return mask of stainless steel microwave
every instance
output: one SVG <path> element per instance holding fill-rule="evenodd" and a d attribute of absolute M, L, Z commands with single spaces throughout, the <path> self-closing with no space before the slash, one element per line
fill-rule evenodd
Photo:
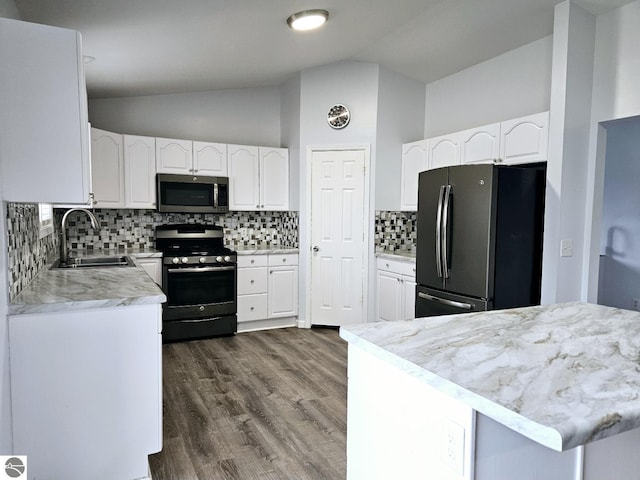
<path fill-rule="evenodd" d="M 157 174 L 157 208 L 159 212 L 211 213 L 223 213 L 229 211 L 229 192 L 228 177 L 203 176 L 168 174 Z"/>

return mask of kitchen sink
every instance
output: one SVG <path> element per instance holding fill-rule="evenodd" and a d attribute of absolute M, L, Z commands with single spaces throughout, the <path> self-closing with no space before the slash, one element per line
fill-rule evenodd
<path fill-rule="evenodd" d="M 135 266 L 130 257 L 126 256 L 103 256 L 101 257 L 91 257 L 71 258 L 65 263 L 61 263 L 59 259 L 52 265 L 51 269 L 56 269 L 61 268 L 65 269 L 72 268 L 109 267 L 131 267 Z"/>

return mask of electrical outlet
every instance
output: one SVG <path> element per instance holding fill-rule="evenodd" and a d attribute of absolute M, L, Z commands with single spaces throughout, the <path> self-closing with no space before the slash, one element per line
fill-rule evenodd
<path fill-rule="evenodd" d="M 633 298 L 632 301 L 632 310 L 640 311 L 640 298 Z"/>
<path fill-rule="evenodd" d="M 562 240 L 561 241 L 561 257 L 571 257 L 573 254 L 572 240 L 570 239 L 564 239 Z"/>
<path fill-rule="evenodd" d="M 443 462 L 458 474 L 463 476 L 464 470 L 464 452 L 465 428 L 448 419 L 443 419 L 442 430 L 442 458 Z"/>

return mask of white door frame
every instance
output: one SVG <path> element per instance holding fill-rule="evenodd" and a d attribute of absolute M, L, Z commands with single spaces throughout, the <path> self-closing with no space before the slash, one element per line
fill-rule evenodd
<path fill-rule="evenodd" d="M 363 255 L 363 323 L 368 321 L 370 309 L 369 300 L 369 272 L 374 224 L 371 190 L 372 173 L 371 162 L 371 145 L 340 145 L 338 146 L 307 146 L 305 161 L 307 166 L 305 184 L 305 202 L 308 219 L 311 215 L 312 203 L 312 172 L 311 163 L 314 152 L 357 150 L 364 152 L 365 173 L 364 178 L 364 222 L 363 231 L 364 237 L 363 246 L 364 250 Z M 310 228 L 306 235 L 300 235 L 300 262 L 305 261 L 306 271 L 300 290 L 305 292 L 305 317 L 298 320 L 298 328 L 311 328 L 311 267 L 312 262 L 311 249 L 311 222 L 307 225 L 300 224 L 299 228 Z"/>

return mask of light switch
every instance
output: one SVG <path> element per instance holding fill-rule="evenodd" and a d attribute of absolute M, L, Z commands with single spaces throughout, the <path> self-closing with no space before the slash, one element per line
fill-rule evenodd
<path fill-rule="evenodd" d="M 573 251 L 572 240 L 570 239 L 565 239 L 561 240 L 561 257 L 570 257 L 573 255 Z"/>

